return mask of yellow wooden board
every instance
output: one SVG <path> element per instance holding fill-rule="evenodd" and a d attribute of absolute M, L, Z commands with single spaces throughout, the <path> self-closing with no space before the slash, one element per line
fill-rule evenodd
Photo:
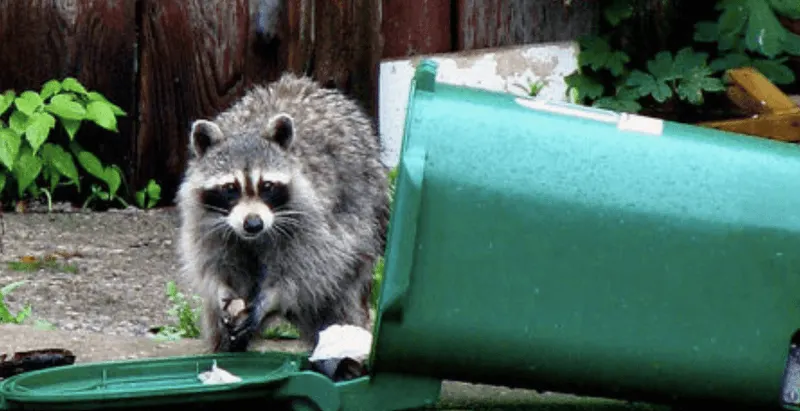
<path fill-rule="evenodd" d="M 730 84 L 727 90 L 727 96 L 736 105 L 754 117 L 710 122 L 702 122 L 697 125 L 733 132 L 789 142 L 800 142 L 800 107 L 758 71 L 750 67 L 730 69 L 727 73 L 730 80 Z"/>

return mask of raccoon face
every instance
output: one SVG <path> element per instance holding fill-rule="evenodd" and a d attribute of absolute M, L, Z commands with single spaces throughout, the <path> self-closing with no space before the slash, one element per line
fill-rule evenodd
<path fill-rule="evenodd" d="M 200 188 L 196 190 L 197 200 L 203 209 L 203 216 L 214 226 L 223 223 L 244 240 L 257 239 L 275 227 L 277 232 L 285 234 L 287 230 L 280 227 L 283 219 L 288 224 L 292 214 L 290 210 L 292 177 L 290 164 L 285 151 L 293 137 L 293 125 L 290 117 L 282 114 L 273 118 L 264 132 L 243 134 L 226 138 L 216 124 L 205 120 L 198 120 L 193 124 L 190 138 L 194 164 L 194 181 Z M 214 176 L 204 178 L 200 176 Z"/>
<path fill-rule="evenodd" d="M 224 219 L 237 235 L 244 239 L 253 239 L 272 228 L 276 218 L 289 201 L 289 176 L 281 173 L 271 172 L 265 172 L 255 169 L 250 172 L 238 171 L 226 177 L 213 182 L 200 191 L 200 201 L 207 212 L 217 214 Z"/>

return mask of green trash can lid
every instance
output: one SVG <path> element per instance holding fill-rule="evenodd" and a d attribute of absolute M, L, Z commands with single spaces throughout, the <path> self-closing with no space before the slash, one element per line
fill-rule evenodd
<path fill-rule="evenodd" d="M 169 397 L 170 402 L 180 402 L 184 396 L 187 402 L 202 402 L 222 399 L 239 398 L 249 392 L 256 393 L 271 383 L 277 383 L 301 371 L 304 366 L 305 358 L 297 354 L 274 352 L 247 352 L 249 353 L 216 354 L 86 363 L 51 368 L 20 374 L 0 382 L 0 409 L 37 404 L 48 404 L 48 408 L 73 409 L 124 401 L 125 406 L 146 406 L 162 403 Z M 213 364 L 237 377 L 238 381 L 204 385 L 199 374 L 211 371 Z M 260 391 L 260 397 L 264 396 L 266 392 Z"/>

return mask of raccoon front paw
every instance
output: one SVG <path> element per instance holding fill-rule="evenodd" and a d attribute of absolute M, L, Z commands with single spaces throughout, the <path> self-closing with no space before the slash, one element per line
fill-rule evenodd
<path fill-rule="evenodd" d="M 221 350 L 228 352 L 242 352 L 246 351 L 255 327 L 255 318 L 252 306 L 246 306 L 242 299 L 233 299 L 223 301 L 220 318 L 220 328 L 225 330 L 223 338 Z"/>

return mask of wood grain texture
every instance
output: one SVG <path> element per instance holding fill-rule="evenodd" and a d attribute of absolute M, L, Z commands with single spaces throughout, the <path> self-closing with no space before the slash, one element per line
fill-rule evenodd
<path fill-rule="evenodd" d="M 285 64 L 279 54 L 287 46 L 280 41 L 277 45 L 265 46 L 259 43 L 255 34 L 253 21 L 256 9 L 250 0 L 141 0 L 140 71 L 139 99 L 140 124 L 134 150 L 136 157 L 136 182 L 143 186 L 151 177 L 159 180 L 166 201 L 172 202 L 187 160 L 188 131 L 192 122 L 199 118 L 209 118 L 232 105 L 253 83 L 272 80 L 282 71 Z"/>
<path fill-rule="evenodd" d="M 313 63 L 310 73 L 317 81 L 329 87 L 334 87 L 357 99 L 369 115 L 376 115 L 378 65 L 380 60 L 380 0 L 314 0 L 312 10 L 304 9 L 303 13 L 313 13 L 314 37 L 309 39 L 313 44 L 310 58 Z"/>
<path fill-rule="evenodd" d="M 382 25 L 381 30 L 383 47 L 382 52 L 382 58 L 402 58 L 422 54 L 429 54 L 449 52 L 453 50 L 452 37 L 452 0 L 420 0 L 413 7 L 409 7 L 408 0 L 382 0 Z"/>
<path fill-rule="evenodd" d="M 563 0 L 456 0 L 457 4 L 457 50 L 467 50 L 542 42 L 567 41 L 592 32 L 597 23 L 597 1 L 573 1 L 569 7 L 564 6 Z"/>
<path fill-rule="evenodd" d="M 39 90 L 44 82 L 54 78 L 75 77 L 88 88 L 101 93 L 128 113 L 128 117 L 120 118 L 118 124 L 119 134 L 108 132 L 88 122 L 81 127 L 76 138 L 85 148 L 94 152 L 105 163 L 119 164 L 129 179 L 133 170 L 129 147 L 132 141 L 135 116 L 135 55 L 136 33 L 135 2 L 126 0 L 0 0 L 0 90 L 14 89 L 20 92 L 27 89 Z"/>

